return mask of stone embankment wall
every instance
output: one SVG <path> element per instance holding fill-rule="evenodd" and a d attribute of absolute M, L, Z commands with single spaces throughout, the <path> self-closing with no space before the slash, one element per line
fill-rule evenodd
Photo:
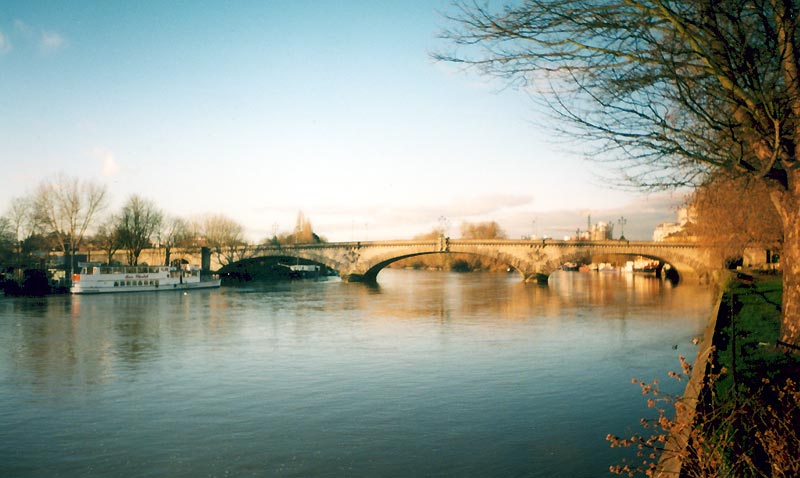
<path fill-rule="evenodd" d="M 699 346 L 698 354 L 693 365 L 692 371 L 684 393 L 676 407 L 676 425 L 669 436 L 654 476 L 658 478 L 675 478 L 680 476 L 682 463 L 696 415 L 696 411 L 710 365 L 717 329 L 717 321 L 724 291 L 720 291 L 717 297 Z"/>

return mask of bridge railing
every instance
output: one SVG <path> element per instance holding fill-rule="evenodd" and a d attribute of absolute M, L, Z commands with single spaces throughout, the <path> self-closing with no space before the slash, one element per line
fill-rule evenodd
<path fill-rule="evenodd" d="M 529 246 L 534 245 L 543 246 L 566 247 L 654 247 L 667 249 L 680 248 L 698 248 L 698 244 L 694 242 L 669 242 L 614 240 L 591 241 L 585 240 L 555 240 L 551 239 L 541 240 L 489 239 L 453 239 L 447 238 L 447 242 L 452 246 L 457 245 L 500 245 L 505 246 L 514 245 Z M 437 239 L 431 240 L 400 240 L 378 241 L 359 241 L 315 243 L 271 245 L 267 244 L 248 247 L 260 250 L 309 249 L 349 248 L 370 247 L 406 247 L 436 245 L 441 241 Z"/>

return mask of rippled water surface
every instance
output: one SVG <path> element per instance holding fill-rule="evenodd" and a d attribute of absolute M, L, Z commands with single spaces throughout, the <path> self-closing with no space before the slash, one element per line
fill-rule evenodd
<path fill-rule="evenodd" d="M 691 338 L 701 333 L 711 306 L 710 290 L 688 286 L 671 287 L 655 279 L 621 274 L 557 273 L 547 287 L 522 284 L 515 274 L 464 274 L 387 270 L 380 274 L 378 287 L 332 281 L 250 284 L 210 291 L 22 299 L 0 298 L 0 477 L 152 476 L 189 477 L 257 476 L 348 477 L 466 476 L 603 477 L 619 455 L 604 442 L 607 433 L 623 434 L 648 413 L 640 392 L 630 378 L 666 378 L 666 371 L 678 368 L 677 355 L 695 356 Z"/>

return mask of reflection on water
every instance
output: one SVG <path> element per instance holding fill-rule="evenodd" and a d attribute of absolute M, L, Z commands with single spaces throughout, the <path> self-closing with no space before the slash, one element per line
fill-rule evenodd
<path fill-rule="evenodd" d="M 630 386 L 630 377 L 651 378 L 674 368 L 677 354 L 695 354 L 689 339 L 701 331 L 711 304 L 709 289 L 670 285 L 652 278 L 621 274 L 556 273 L 547 287 L 520 283 L 517 275 L 434 273 L 388 270 L 381 273 L 378 287 L 329 281 L 250 284 L 207 291 L 0 300 L 0 476 L 242 476 L 356 476 L 463 475 L 598 476 L 615 460 L 602 437 L 635 425 L 644 411 L 638 391 Z"/>

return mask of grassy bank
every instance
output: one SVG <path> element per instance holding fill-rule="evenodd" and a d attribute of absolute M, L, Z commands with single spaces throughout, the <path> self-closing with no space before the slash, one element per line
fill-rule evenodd
<path fill-rule="evenodd" d="M 682 373 L 669 372 L 677 380 L 691 380 L 683 398 L 663 396 L 657 381 L 650 383 L 634 380 L 648 397 L 648 405 L 657 411 L 657 417 L 641 419 L 646 432 L 627 437 L 607 436 L 612 446 L 636 447 L 639 461 L 626 461 L 610 468 L 612 472 L 630 476 L 641 475 L 663 477 L 762 477 L 779 478 L 800 477 L 800 389 L 797 384 L 800 373 L 800 355 L 777 347 L 780 326 L 781 280 L 774 277 L 751 278 L 741 277 L 729 284 L 710 323 L 710 328 L 701 345 L 703 351 L 693 369 L 681 356 Z M 668 412 L 670 403 L 675 406 L 672 413 Z"/>
<path fill-rule="evenodd" d="M 773 382 L 799 376 L 800 354 L 791 354 L 775 346 L 779 336 L 782 283 L 780 278 L 769 277 L 750 281 L 737 280 L 731 284 L 723 297 L 717 324 L 718 332 L 715 342 L 716 349 L 715 358 L 717 370 L 727 370 L 716 382 L 715 392 L 720 400 L 733 399 L 731 395 L 751 392 L 760 388 L 765 379 Z"/>
<path fill-rule="evenodd" d="M 681 476 L 782 477 L 800 477 L 800 393 L 796 383 L 800 366 L 800 354 L 790 353 L 776 346 L 779 335 L 781 294 L 780 278 L 768 277 L 733 281 L 723 296 L 717 323 L 717 331 L 714 342 L 715 347 L 706 390 L 698 410 L 697 420 L 690 444 L 690 459 L 685 462 Z"/>

